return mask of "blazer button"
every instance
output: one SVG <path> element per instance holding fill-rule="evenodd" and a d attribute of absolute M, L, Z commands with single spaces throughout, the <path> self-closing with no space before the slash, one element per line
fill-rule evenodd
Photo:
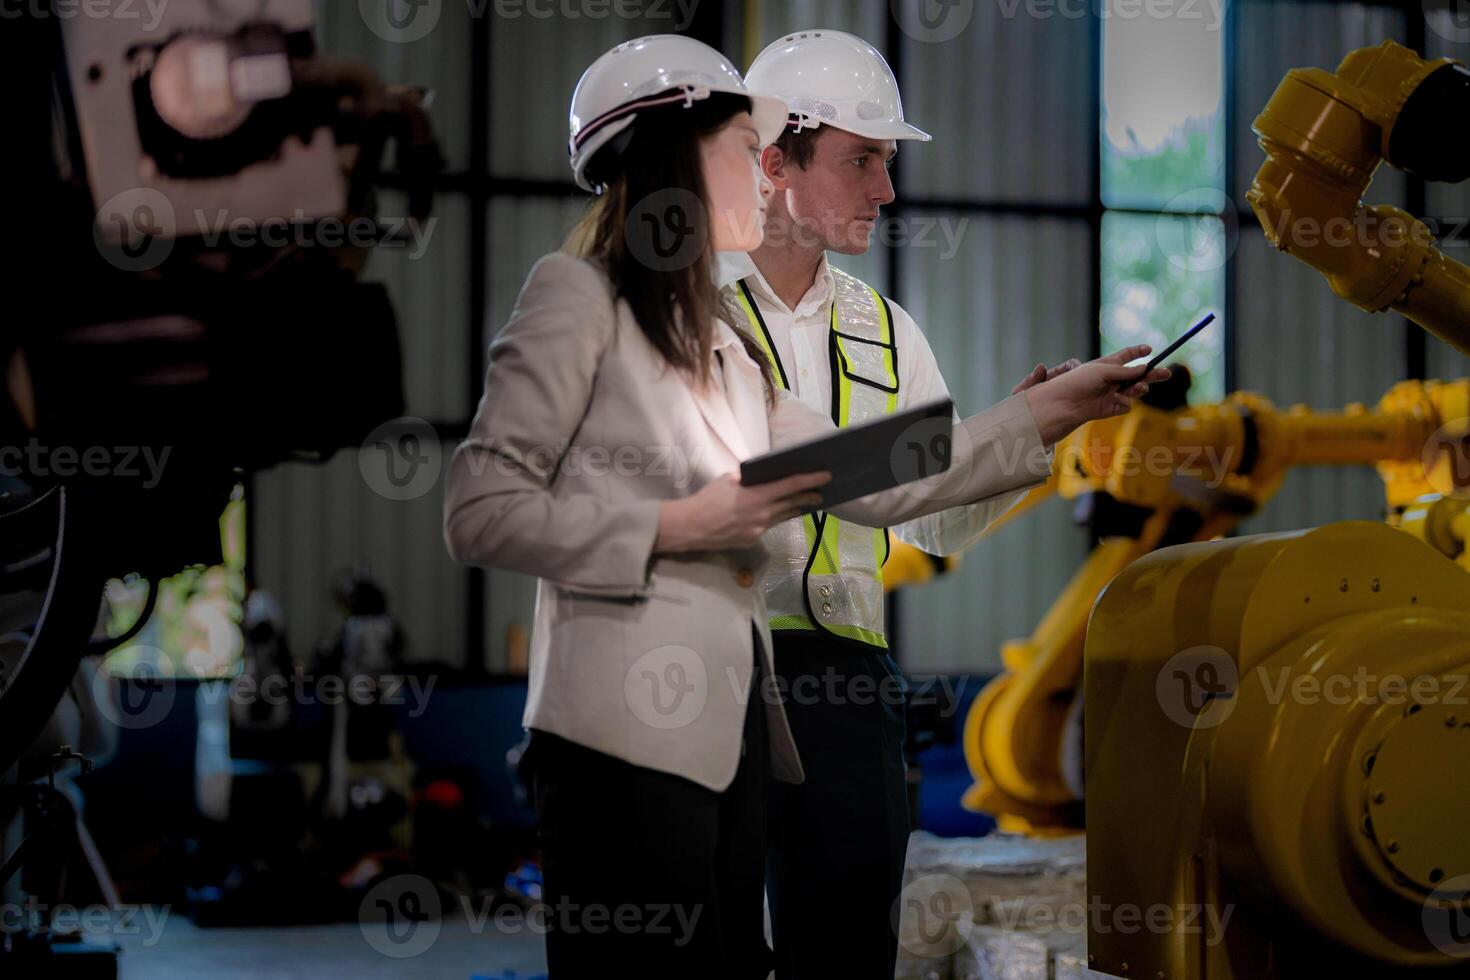
<path fill-rule="evenodd" d="M 749 568 L 740 568 L 736 574 L 736 580 L 738 585 L 743 588 L 748 588 L 752 586 L 754 582 L 754 574 Z"/>

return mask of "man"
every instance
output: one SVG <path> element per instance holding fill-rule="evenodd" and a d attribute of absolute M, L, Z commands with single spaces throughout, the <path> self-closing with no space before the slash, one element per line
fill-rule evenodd
<path fill-rule="evenodd" d="M 764 540 L 772 555 L 766 583 L 776 669 L 807 779 L 803 785 L 772 784 L 767 884 L 779 978 L 893 977 L 897 946 L 893 913 L 900 890 L 909 830 L 904 757 L 903 683 L 884 636 L 882 566 L 888 550 L 887 534 L 818 514 L 773 528 Z M 901 139 L 929 140 L 931 136 L 904 121 L 896 81 L 881 54 L 857 36 L 822 29 L 791 34 L 764 50 L 746 74 L 751 91 L 785 98 L 793 113 L 782 137 L 762 154 L 762 168 L 776 189 L 767 211 L 765 243 L 753 253 L 721 253 L 721 283 L 770 357 L 777 382 L 845 426 L 949 396 L 934 355 L 912 319 L 895 303 L 829 265 L 826 252 L 865 253 L 881 207 L 895 199 L 887 168 Z M 1018 497 L 1005 495 L 946 511 L 891 529 L 900 539 L 933 554 L 951 554 L 971 545 Z M 1022 391 L 1076 365 L 1070 362 L 1049 372 L 1040 364 L 1014 391 Z"/>

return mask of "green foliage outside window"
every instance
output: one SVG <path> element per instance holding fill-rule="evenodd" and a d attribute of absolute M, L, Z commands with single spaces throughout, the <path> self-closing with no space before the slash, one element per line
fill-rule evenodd
<path fill-rule="evenodd" d="M 1159 351 L 1209 311 L 1218 319 L 1169 361 L 1187 365 L 1193 377 L 1191 403 L 1215 402 L 1225 396 L 1224 331 L 1225 268 L 1233 240 L 1232 207 L 1224 189 L 1226 140 L 1220 96 L 1223 89 L 1223 36 L 1217 23 L 1180 17 L 1114 17 L 1104 21 L 1101 123 L 1101 197 L 1106 209 L 1102 218 L 1100 331 L 1103 353 L 1131 344 L 1147 343 Z"/>
<path fill-rule="evenodd" d="M 1224 225 L 1217 217 L 1105 213 L 1102 231 L 1102 350 L 1106 353 L 1131 344 L 1149 343 L 1157 352 L 1209 311 L 1221 314 L 1224 288 L 1223 263 L 1225 244 Z M 1223 326 L 1218 319 L 1166 362 L 1187 364 L 1193 377 L 1189 401 L 1199 403 L 1221 400 L 1224 395 Z"/>
<path fill-rule="evenodd" d="M 245 594 L 245 505 L 242 488 L 237 488 L 220 519 L 223 564 L 212 566 L 194 565 L 160 581 L 155 608 L 143 629 L 128 643 L 109 654 L 105 665 L 110 671 L 136 677 L 216 677 L 233 675 L 238 670 L 244 642 L 239 626 Z M 135 574 L 106 583 L 107 636 L 119 636 L 132 627 L 144 609 L 149 583 Z"/>
<path fill-rule="evenodd" d="M 1223 121 L 1218 114 L 1210 120 L 1198 121 L 1178 134 L 1177 142 L 1156 152 L 1140 153 L 1113 146 L 1107 137 L 1103 136 L 1102 175 L 1102 198 L 1105 207 L 1168 211 L 1190 210 L 1202 189 L 1216 190 L 1223 187 L 1224 165 L 1224 142 Z"/>

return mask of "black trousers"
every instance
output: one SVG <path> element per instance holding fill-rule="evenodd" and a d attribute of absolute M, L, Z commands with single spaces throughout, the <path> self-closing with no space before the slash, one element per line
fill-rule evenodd
<path fill-rule="evenodd" d="M 896 663 L 885 652 L 812 632 L 774 633 L 774 661 L 777 683 L 806 775 L 803 785 L 770 782 L 767 882 L 778 980 L 893 978 L 898 933 L 892 914 L 899 896 L 910 827 L 904 757 L 906 685 Z"/>
<path fill-rule="evenodd" d="M 544 922 L 550 980 L 616 976 L 765 980 L 772 966 L 765 940 L 762 901 L 768 767 L 768 738 L 764 703 L 758 692 L 764 674 L 758 654 L 745 720 L 742 755 L 733 783 L 718 793 L 682 778 L 624 762 L 545 732 L 534 731 L 523 762 L 532 784 L 544 878 Z"/>

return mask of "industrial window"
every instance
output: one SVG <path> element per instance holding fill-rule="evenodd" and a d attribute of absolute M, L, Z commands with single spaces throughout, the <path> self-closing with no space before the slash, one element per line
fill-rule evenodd
<path fill-rule="evenodd" d="M 1102 39 L 1100 129 L 1101 151 L 1101 347 L 1104 354 L 1130 344 L 1147 343 L 1160 350 L 1209 310 L 1217 313 L 1219 326 L 1205 330 L 1170 360 L 1187 365 L 1192 375 L 1191 403 L 1218 401 L 1225 393 L 1227 219 L 1232 205 L 1226 194 L 1226 142 L 1224 105 L 1224 23 L 1200 6 L 1192 17 L 1188 8 L 1119 6 L 1113 0 L 1101 20 Z"/>

